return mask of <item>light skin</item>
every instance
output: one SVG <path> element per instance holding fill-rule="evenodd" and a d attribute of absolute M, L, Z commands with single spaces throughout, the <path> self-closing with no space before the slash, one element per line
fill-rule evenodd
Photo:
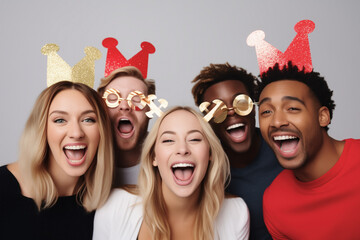
<path fill-rule="evenodd" d="M 149 107 L 145 107 L 142 111 L 136 111 L 130 107 L 127 101 L 121 101 L 119 105 L 115 108 L 108 108 L 112 124 L 113 130 L 115 134 L 115 155 L 116 159 L 120 159 L 115 163 L 119 167 L 125 168 L 134 166 L 139 163 L 139 159 L 143 142 L 147 134 L 147 131 L 149 119 L 145 114 Z M 146 97 L 148 92 L 146 84 L 142 81 L 134 77 L 128 76 L 122 76 L 114 79 L 106 86 L 105 91 L 108 89 L 113 88 L 120 92 L 121 97 L 125 98 L 133 91 L 137 90 L 143 92 Z"/>
<path fill-rule="evenodd" d="M 167 216 L 171 230 L 171 239 L 192 239 L 196 213 L 201 190 L 200 186 L 205 176 L 210 159 L 210 148 L 201 126 L 197 118 L 190 112 L 183 110 L 177 110 L 164 118 L 160 126 L 155 146 L 155 158 L 153 162 L 153 166 L 157 167 L 162 180 L 162 190 L 167 209 Z M 149 229 L 144 223 L 140 230 L 139 239 L 145 239 Z M 183 164 L 188 164 L 192 167 L 183 167 L 175 168 Z"/>
<path fill-rule="evenodd" d="M 260 147 L 260 138 L 255 131 L 255 108 L 248 116 L 240 116 L 233 110 L 228 111 L 226 119 L 221 123 L 216 123 L 212 120 L 209 121 L 214 131 L 221 141 L 223 147 L 229 158 L 231 166 L 239 168 L 245 167 L 250 164 L 257 155 Z M 231 108 L 235 97 L 240 94 L 245 94 L 249 96 L 249 93 L 244 84 L 238 80 L 226 80 L 215 84 L 206 89 L 203 96 L 204 100 L 211 103 L 214 99 L 218 99 L 224 102 L 227 107 Z"/>
<path fill-rule="evenodd" d="M 80 176 L 84 175 L 93 161 L 99 144 L 100 135 L 95 111 L 85 97 L 78 90 L 68 89 L 57 94 L 50 105 L 49 114 L 47 117 L 47 139 L 50 151 L 49 152 L 48 170 L 60 196 L 68 196 L 73 195 L 77 183 Z M 20 173 L 18 162 L 8 165 L 8 168 L 14 175 L 18 181 L 23 195 L 27 197 L 31 198 L 30 190 L 31 186 L 28 186 L 23 180 Z"/>
<path fill-rule="evenodd" d="M 100 135 L 95 111 L 85 97 L 78 90 L 64 90 L 56 95 L 50 106 L 47 124 L 47 138 L 50 150 L 49 159 L 49 171 L 60 195 L 72 195 L 76 184 L 80 176 L 84 175 L 94 159 L 100 139 Z"/>
<path fill-rule="evenodd" d="M 308 86 L 298 81 L 290 80 L 282 80 L 271 83 L 265 87 L 261 93 L 259 100 L 259 121 L 261 132 L 265 140 L 274 151 L 279 162 L 284 168 L 293 170 L 297 178 L 301 181 L 310 181 L 318 178 L 334 166 L 341 154 L 345 143 L 332 139 L 324 128 L 330 123 L 330 116 L 329 111 L 325 106 L 321 106 L 318 100 Z"/>

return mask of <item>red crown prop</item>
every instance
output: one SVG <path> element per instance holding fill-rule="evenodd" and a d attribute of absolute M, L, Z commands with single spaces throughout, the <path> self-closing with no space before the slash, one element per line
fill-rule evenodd
<path fill-rule="evenodd" d="M 273 46 L 264 40 L 265 38 L 265 33 L 260 30 L 255 31 L 250 34 L 247 39 L 247 44 L 250 46 L 255 46 L 257 58 L 260 70 L 260 74 L 264 73 L 271 67 L 273 67 L 277 62 L 281 68 L 286 65 L 290 61 L 300 69 L 305 68 L 305 72 L 310 72 L 313 70 L 308 35 L 310 33 L 315 29 L 315 24 L 310 20 L 302 20 L 297 23 L 294 28 L 297 34 L 287 49 L 284 53 L 277 49 Z"/>
<path fill-rule="evenodd" d="M 147 76 L 148 61 L 149 55 L 155 52 L 155 47 L 150 43 L 145 41 L 141 43 L 142 50 L 128 60 L 126 59 L 116 47 L 118 45 L 118 41 L 114 38 L 105 38 L 102 43 L 105 48 L 108 48 L 105 70 L 105 77 L 109 75 L 113 71 L 119 68 L 127 66 L 134 66 L 140 70 L 144 78 L 148 77 Z"/>

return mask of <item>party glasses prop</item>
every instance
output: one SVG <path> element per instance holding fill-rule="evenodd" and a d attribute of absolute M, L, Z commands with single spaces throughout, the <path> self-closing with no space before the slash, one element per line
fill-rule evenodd
<path fill-rule="evenodd" d="M 151 110 L 145 113 L 147 117 L 152 118 L 154 113 L 155 114 L 160 117 L 162 114 L 161 108 L 166 108 L 168 104 L 168 102 L 164 99 L 158 99 L 159 105 L 158 107 L 154 102 L 154 100 L 158 98 L 156 96 L 152 94 L 145 97 L 145 96 L 142 92 L 138 91 L 133 91 L 128 95 L 126 99 L 125 98 L 121 98 L 120 92 L 115 89 L 111 88 L 107 90 L 106 90 L 103 95 L 103 99 L 105 100 L 107 106 L 111 108 L 115 108 L 119 105 L 121 101 L 125 100 L 127 101 L 130 108 L 136 111 L 140 111 L 143 110 L 148 105 L 150 109 Z"/>
<path fill-rule="evenodd" d="M 121 101 L 126 100 L 128 103 L 129 107 L 130 107 L 134 110 L 139 111 L 143 110 L 146 105 L 145 96 L 142 92 L 138 91 L 133 91 L 126 97 L 128 98 L 122 98 L 120 94 L 116 89 L 111 88 L 107 90 L 106 90 L 103 95 L 103 99 L 105 100 L 107 106 L 111 108 L 115 108 L 119 105 Z"/>
<path fill-rule="evenodd" d="M 204 119 L 208 122 L 213 118 L 215 123 L 222 123 L 226 118 L 229 110 L 234 110 L 238 115 L 242 116 L 246 116 L 252 112 L 253 106 L 257 103 L 254 103 L 250 97 L 244 94 L 239 94 L 241 95 L 237 95 L 233 101 L 233 107 L 229 108 L 225 105 L 225 103 L 218 99 L 213 100 L 211 105 L 209 102 L 204 102 L 199 105 L 200 112 L 204 112 L 208 113 L 204 116 Z M 210 109 L 207 108 L 210 106 Z"/>

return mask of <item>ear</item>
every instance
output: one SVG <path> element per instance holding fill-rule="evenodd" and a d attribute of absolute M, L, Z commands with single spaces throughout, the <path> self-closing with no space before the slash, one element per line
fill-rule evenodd
<path fill-rule="evenodd" d="M 319 123 L 321 127 L 325 127 L 329 125 L 331 121 L 330 119 L 330 115 L 329 110 L 327 107 L 323 106 L 319 109 Z"/>
<path fill-rule="evenodd" d="M 153 166 L 155 167 L 159 166 L 158 165 L 156 158 L 157 157 L 155 157 L 152 163 Z"/>

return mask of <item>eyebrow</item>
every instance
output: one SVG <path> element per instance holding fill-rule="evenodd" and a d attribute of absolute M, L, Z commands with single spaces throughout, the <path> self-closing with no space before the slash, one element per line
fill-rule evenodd
<path fill-rule="evenodd" d="M 65 111 L 59 110 L 55 110 L 53 111 L 50 113 L 49 114 L 50 117 L 52 114 L 60 114 L 69 115 L 69 113 Z M 86 110 L 82 112 L 81 111 L 81 115 L 85 115 L 91 113 L 92 113 L 96 114 L 94 110 Z"/>
<path fill-rule="evenodd" d="M 165 134 L 170 134 L 175 135 L 177 134 L 173 131 L 164 131 L 160 136 L 160 137 L 164 135 Z M 203 134 L 200 130 L 194 129 L 195 130 L 191 130 L 186 133 L 189 134 L 197 132 L 201 134 L 202 136 Z"/>
<path fill-rule="evenodd" d="M 284 96 L 283 98 L 282 96 L 282 101 L 288 100 L 300 102 L 301 104 L 305 106 L 304 100 L 303 102 L 301 99 L 300 99 L 296 97 L 290 96 Z M 263 99 L 259 102 L 258 106 L 259 106 L 265 102 L 267 102 L 271 100 L 272 99 L 268 97 Z"/>

